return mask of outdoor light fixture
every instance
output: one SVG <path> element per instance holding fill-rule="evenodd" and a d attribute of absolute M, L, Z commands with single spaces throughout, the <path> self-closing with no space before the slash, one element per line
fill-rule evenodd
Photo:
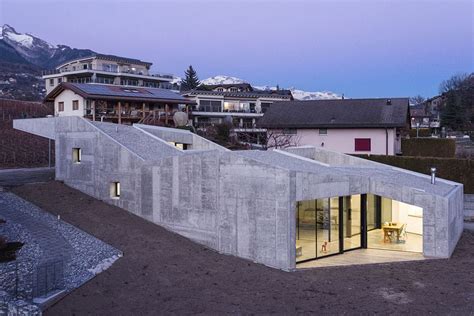
<path fill-rule="evenodd" d="M 436 181 L 436 168 L 433 167 L 430 169 L 431 173 L 431 184 L 433 184 L 434 185 Z"/>

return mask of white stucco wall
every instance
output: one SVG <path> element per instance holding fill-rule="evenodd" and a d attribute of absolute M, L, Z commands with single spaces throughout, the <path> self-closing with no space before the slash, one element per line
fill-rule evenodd
<path fill-rule="evenodd" d="M 55 116 L 84 116 L 85 110 L 85 102 L 84 98 L 74 92 L 70 90 L 64 90 L 55 98 L 54 105 Z M 78 110 L 73 110 L 73 103 L 74 99 L 79 101 L 79 106 Z M 59 106 L 59 102 L 64 102 L 64 111 L 59 112 L 58 110 Z"/>
<path fill-rule="evenodd" d="M 298 146 L 304 146 L 308 145 L 318 147 L 322 147 L 328 150 L 351 154 L 386 154 L 386 133 L 385 129 L 327 129 L 327 135 L 319 135 L 319 129 L 297 129 Z M 355 151 L 355 138 L 371 138 L 371 151 Z M 388 129 L 388 155 L 395 155 L 395 146 L 397 141 L 395 129 Z"/>

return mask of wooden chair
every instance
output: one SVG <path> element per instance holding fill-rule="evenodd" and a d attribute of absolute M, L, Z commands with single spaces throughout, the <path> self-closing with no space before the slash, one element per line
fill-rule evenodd
<path fill-rule="evenodd" d="M 401 229 L 399 241 L 397 242 L 401 243 L 405 243 L 407 238 L 407 232 L 406 227 L 407 229 L 407 224 L 403 224 Z"/>

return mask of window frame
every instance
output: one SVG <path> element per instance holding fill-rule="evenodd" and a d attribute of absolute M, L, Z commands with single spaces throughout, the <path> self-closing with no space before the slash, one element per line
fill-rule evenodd
<path fill-rule="evenodd" d="M 114 181 L 110 183 L 110 198 L 115 199 L 120 199 L 121 195 L 121 186 L 120 181 Z"/>
<path fill-rule="evenodd" d="M 58 104 L 58 112 L 64 112 L 64 103 L 63 101 L 59 101 Z"/>
<path fill-rule="evenodd" d="M 370 152 L 371 150 L 371 138 L 355 138 L 354 141 L 354 151 L 357 152 Z"/>
<path fill-rule="evenodd" d="M 82 160 L 82 149 L 77 147 L 73 147 L 72 150 L 72 160 L 74 164 L 80 164 Z"/>
<path fill-rule="evenodd" d="M 72 110 L 74 111 L 78 111 L 79 109 L 79 100 L 73 100 L 72 103 Z"/>

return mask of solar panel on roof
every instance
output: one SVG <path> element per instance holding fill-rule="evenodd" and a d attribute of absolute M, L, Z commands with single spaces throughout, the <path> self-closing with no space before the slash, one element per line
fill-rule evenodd
<path fill-rule="evenodd" d="M 155 99 L 165 99 L 181 101 L 181 100 L 185 101 L 186 99 L 179 94 L 167 89 L 156 88 L 130 87 L 116 86 L 97 84 L 73 83 L 73 85 L 88 94 L 108 96 L 127 97 L 143 97 Z"/>

